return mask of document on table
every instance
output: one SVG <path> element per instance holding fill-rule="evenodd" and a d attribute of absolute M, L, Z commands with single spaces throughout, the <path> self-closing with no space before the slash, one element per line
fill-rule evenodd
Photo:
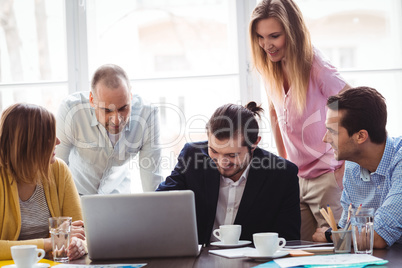
<path fill-rule="evenodd" d="M 209 250 L 209 253 L 229 258 L 237 258 L 244 257 L 244 255 L 255 251 L 255 248 L 249 247 L 241 247 L 243 248 L 227 249 L 213 250 Z"/>
<path fill-rule="evenodd" d="M 332 246 L 328 247 L 313 247 L 299 248 L 296 249 L 301 250 L 309 252 L 333 252 L 334 248 L 335 247 Z M 292 248 L 285 248 L 282 250 L 290 251 L 295 250 Z"/>
<path fill-rule="evenodd" d="M 53 266 L 53 267 L 64 268 L 70 268 L 74 267 L 83 268 L 138 268 L 142 267 L 146 265 L 146 263 L 142 263 L 144 264 L 114 264 L 96 265 L 88 265 L 70 264 L 62 264 Z"/>
<path fill-rule="evenodd" d="M 333 267 L 358 267 L 359 264 L 365 265 L 372 264 L 384 264 L 389 261 L 369 255 L 363 254 L 332 254 L 330 255 L 319 255 L 304 257 L 296 257 L 277 259 L 273 261 L 281 267 L 281 268 L 285 268 L 299 266 L 303 266 L 312 267 L 320 265 L 333 265 Z"/>
<path fill-rule="evenodd" d="M 320 246 L 318 247 L 329 246 L 333 246 L 333 243 L 314 242 L 310 241 L 296 240 L 291 240 L 286 242 L 285 249 L 287 248 L 292 249 L 300 248 L 315 247 Z"/>

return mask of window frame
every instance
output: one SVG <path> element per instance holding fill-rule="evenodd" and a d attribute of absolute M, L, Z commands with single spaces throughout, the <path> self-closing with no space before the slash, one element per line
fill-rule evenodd
<path fill-rule="evenodd" d="M 87 24 L 86 11 L 86 0 L 70 0 L 65 1 L 66 15 L 67 41 L 68 75 L 68 88 L 70 93 L 89 88 L 90 82 L 88 78 L 89 71 L 88 56 Z M 210 78 L 214 77 L 216 78 L 230 76 L 238 76 L 240 92 L 241 103 L 246 103 L 251 100 L 261 103 L 260 90 L 260 83 L 256 76 L 252 73 L 250 53 L 248 38 L 248 24 L 251 13 L 258 0 L 242 1 L 244 0 L 236 0 L 235 4 L 236 14 L 236 25 L 238 48 L 238 55 L 239 69 L 237 73 L 219 75 L 197 76 L 167 77 L 162 77 L 146 79 L 131 79 L 131 82 L 173 79 Z"/>

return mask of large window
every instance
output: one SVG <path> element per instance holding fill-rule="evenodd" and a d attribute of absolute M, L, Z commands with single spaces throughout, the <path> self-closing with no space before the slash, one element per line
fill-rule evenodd
<path fill-rule="evenodd" d="M 113 1 L 87 0 L 86 12 L 87 18 L 88 58 L 89 74 L 92 74 L 97 67 L 105 63 L 116 63 L 125 69 L 132 81 L 133 91 L 160 108 L 163 174 L 168 175 L 175 164 L 178 155 L 185 142 L 206 140 L 205 125 L 209 117 L 218 106 L 230 102 L 239 102 L 240 98 L 237 34 L 236 11 L 236 2 L 228 0 L 191 0 L 183 1 L 179 0 L 162 1 L 158 0 L 138 1 L 125 0 Z"/>
<path fill-rule="evenodd" d="M 373 87 L 380 91 L 387 100 L 388 112 L 388 119 L 387 130 L 391 136 L 402 136 L 402 125 L 399 117 L 402 112 L 400 101 L 402 97 L 402 2 L 398 0 L 385 0 L 380 2 L 375 0 L 297 0 L 298 4 L 308 25 L 314 45 L 323 52 L 338 69 L 351 86 L 368 86 Z M 262 91 L 264 99 L 266 97 Z"/>
<path fill-rule="evenodd" d="M 61 99 L 68 93 L 67 84 L 67 60 L 64 1 L 58 0 L 39 0 L 35 1 L 17 0 L 2 0 L 0 11 L 0 110 L 14 103 L 23 101 L 32 102 L 45 106 L 50 110 L 55 111 Z"/>
<path fill-rule="evenodd" d="M 235 8 L 235 2 L 227 0 L 212 0 L 162 1 L 156 0 L 140 1 L 122 0 L 118 1 L 98 0 L 89 0 L 87 4 L 88 61 L 90 74 L 100 65 L 106 63 L 116 63 L 124 68 L 132 80 L 133 92 L 140 95 L 160 108 L 164 162 L 173 163 L 163 171 L 167 174 L 173 166 L 179 151 L 190 138 L 197 141 L 205 139 L 205 121 L 211 115 L 215 108 L 225 103 L 239 101 L 238 64 L 237 51 L 237 38 Z"/>
<path fill-rule="evenodd" d="M 307 19 L 314 43 L 323 51 L 340 70 L 349 83 L 353 86 L 367 86 L 374 87 L 382 93 L 387 101 L 389 115 L 387 127 L 390 135 L 395 136 L 402 135 L 402 126 L 399 116 L 402 112 L 401 102 L 402 94 L 402 2 L 395 0 L 387 0 L 379 2 L 374 0 L 359 0 L 349 1 L 345 0 L 329 1 L 319 1 L 300 1 L 300 5 Z"/>
<path fill-rule="evenodd" d="M 249 56 L 247 28 L 250 14 L 257 0 L 92 0 L 1 0 L 0 17 L 0 110 L 19 101 L 32 102 L 43 105 L 55 113 L 62 98 L 71 92 L 89 90 L 91 76 L 97 67 L 105 63 L 116 63 L 127 71 L 132 83 L 133 93 L 141 95 L 160 110 L 162 132 L 164 175 L 168 174 L 175 164 L 177 155 L 185 142 L 205 139 L 205 123 L 217 107 L 228 102 L 245 104 L 249 100 L 266 103 L 265 91 L 261 88 L 258 75 L 252 72 Z M 388 130 L 391 135 L 402 135 L 402 127 L 397 117 L 402 113 L 402 106 L 398 104 L 402 97 L 402 3 L 398 0 L 372 0 L 296 0 L 304 15 L 311 33 L 314 45 L 326 54 L 352 86 L 366 85 L 377 88 L 387 99 L 389 114 Z M 276 152 L 266 112 L 261 122 L 262 147 Z M 138 183 L 134 190 L 140 190 Z"/>
<path fill-rule="evenodd" d="M 90 71 L 95 70 L 100 64 L 111 62 L 117 63 L 124 67 L 132 79 L 146 79 L 155 78 L 221 75 L 234 74 L 238 72 L 237 47 L 235 7 L 235 2 L 227 0 L 174 0 L 165 1 L 155 0 L 140 1 L 122 0 L 115 1 L 103 0 L 87 0 L 88 51 L 89 67 Z"/>

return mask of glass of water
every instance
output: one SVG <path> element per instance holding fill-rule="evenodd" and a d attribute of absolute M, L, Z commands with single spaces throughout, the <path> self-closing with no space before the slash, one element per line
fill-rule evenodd
<path fill-rule="evenodd" d="M 72 218 L 70 217 L 50 217 L 49 220 L 49 231 L 51 235 L 52 246 L 53 252 L 53 258 L 55 262 L 68 262 L 68 251 L 70 240 L 70 234 L 71 230 Z"/>
<path fill-rule="evenodd" d="M 358 254 L 373 254 L 374 232 L 374 227 L 373 223 L 374 213 L 374 208 L 363 208 L 359 209 L 351 209 L 351 221 L 353 238 L 354 252 Z"/>

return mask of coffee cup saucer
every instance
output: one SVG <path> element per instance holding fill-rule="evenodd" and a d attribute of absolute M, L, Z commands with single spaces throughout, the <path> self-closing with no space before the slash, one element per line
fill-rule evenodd
<path fill-rule="evenodd" d="M 50 267 L 50 264 L 46 263 L 37 263 L 33 265 L 32 268 L 45 268 Z M 14 268 L 18 267 L 14 264 L 11 265 L 3 266 L 3 268 Z"/>
<path fill-rule="evenodd" d="M 248 245 L 252 243 L 251 241 L 243 240 L 238 240 L 240 241 L 236 244 L 224 244 L 222 241 L 214 242 L 211 243 L 212 246 L 215 246 L 223 248 L 231 248 L 240 247 Z"/>
<path fill-rule="evenodd" d="M 283 251 L 279 250 L 277 251 L 272 255 L 260 255 L 256 249 L 255 250 L 248 252 L 245 255 L 245 257 L 257 260 L 265 261 L 265 260 L 277 258 L 283 257 L 289 255 L 289 252 L 287 251 Z"/>

